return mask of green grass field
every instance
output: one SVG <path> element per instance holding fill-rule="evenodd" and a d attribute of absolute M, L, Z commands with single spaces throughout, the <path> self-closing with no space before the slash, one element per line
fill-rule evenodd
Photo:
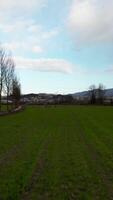
<path fill-rule="evenodd" d="M 113 107 L 72 106 L 42 107 L 35 106 L 33 107 L 29 107 L 23 112 L 9 116 L 0 117 L 0 200 L 77 200 L 106 200 L 113 199 Z"/>

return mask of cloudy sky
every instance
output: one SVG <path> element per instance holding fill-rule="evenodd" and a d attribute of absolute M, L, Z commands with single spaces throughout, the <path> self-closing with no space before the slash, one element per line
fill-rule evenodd
<path fill-rule="evenodd" d="M 39 92 L 70 93 L 89 89 L 89 85 L 103 83 L 108 88 L 113 88 L 113 0 L 31 0 L 0 0 L 0 43 L 7 49 L 11 50 L 16 64 L 16 69 L 21 81 L 23 93 L 34 92 L 38 93 Z"/>

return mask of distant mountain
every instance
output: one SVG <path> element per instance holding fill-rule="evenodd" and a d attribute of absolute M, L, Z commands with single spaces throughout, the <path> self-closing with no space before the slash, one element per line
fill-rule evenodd
<path fill-rule="evenodd" d="M 105 91 L 105 95 L 109 97 L 113 97 L 113 88 L 111 89 L 106 89 Z"/>
<path fill-rule="evenodd" d="M 82 91 L 84 92 L 80 92 L 72 94 L 73 98 L 80 97 L 87 97 L 89 95 L 89 91 Z M 109 89 L 105 89 L 105 96 L 108 97 L 113 97 L 113 88 Z"/>
<path fill-rule="evenodd" d="M 73 97 L 73 98 L 80 97 L 88 96 L 89 92 L 88 91 L 84 91 L 82 92 L 78 92 L 70 95 L 74 96 Z"/>
<path fill-rule="evenodd" d="M 36 97 L 40 97 L 38 96 L 44 97 L 53 95 L 54 94 L 41 93 L 29 93 L 27 94 L 23 94 L 22 97 L 29 98 Z"/>
<path fill-rule="evenodd" d="M 29 94 L 25 94 L 21 96 L 24 97 L 28 98 L 35 97 L 41 97 L 46 98 L 50 97 L 59 96 L 55 94 L 39 93 L 35 94 L 36 93 L 31 93 Z M 74 98 L 79 97 L 87 97 L 89 95 L 89 91 L 82 91 L 84 92 L 79 92 L 72 94 L 68 94 L 70 95 Z M 105 96 L 108 97 L 113 97 L 113 88 L 109 89 L 105 89 Z M 61 96 L 65 96 L 67 95 L 63 95 Z"/>

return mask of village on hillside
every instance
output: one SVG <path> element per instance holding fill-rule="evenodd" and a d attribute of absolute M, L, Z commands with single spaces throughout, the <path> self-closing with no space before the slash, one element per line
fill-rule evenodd
<path fill-rule="evenodd" d="M 43 93 L 35 94 L 33 93 L 29 94 L 21 95 L 20 103 L 23 104 L 33 104 L 44 105 L 63 104 L 90 104 L 92 99 L 92 95 L 90 91 L 84 91 L 86 92 L 82 92 L 73 94 L 61 95 L 63 94 L 49 94 Z M 101 97 L 103 102 L 101 103 L 106 104 L 113 104 L 113 89 L 107 89 L 109 90 L 105 90 L 104 94 L 105 95 Z M 97 94 L 95 97 L 95 101 L 98 102 L 99 97 Z M 6 97 L 3 97 L 2 100 L 3 103 L 7 102 L 6 101 Z M 9 99 L 9 103 L 11 103 L 11 96 Z"/>

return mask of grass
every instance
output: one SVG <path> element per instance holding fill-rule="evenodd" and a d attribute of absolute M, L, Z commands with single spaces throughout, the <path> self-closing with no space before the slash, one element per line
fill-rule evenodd
<path fill-rule="evenodd" d="M 2 104 L 1 108 L 1 112 L 7 112 L 7 105 L 6 104 Z M 12 105 L 9 104 L 8 106 L 10 111 L 11 109 L 12 111 Z"/>
<path fill-rule="evenodd" d="M 85 106 L 74 106 L 40 107 L 33 106 L 28 108 L 23 112 L 10 116 L 1 117 L 0 120 L 0 199 L 3 200 L 30 200 L 84 200 L 100 200 L 113 199 L 113 107 Z"/>

